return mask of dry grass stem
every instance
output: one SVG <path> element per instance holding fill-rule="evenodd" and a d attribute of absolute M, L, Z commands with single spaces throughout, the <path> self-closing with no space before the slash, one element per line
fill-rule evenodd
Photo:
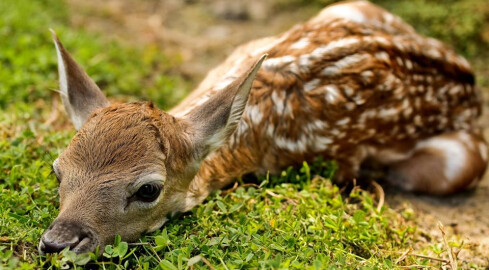
<path fill-rule="evenodd" d="M 215 268 L 205 257 L 201 257 L 203 262 L 212 270 L 216 269 Z"/>
<path fill-rule="evenodd" d="M 408 249 L 409 253 L 408 251 L 407 256 L 419 257 L 420 258 L 436 261 L 441 262 L 447 264 L 449 263 L 449 261 L 445 259 L 441 258 L 431 257 L 432 256 L 423 255 L 419 254 L 411 253 L 412 249 Z M 406 252 L 391 251 L 385 250 L 381 250 L 384 252 L 389 252 L 397 254 L 405 254 Z"/>
<path fill-rule="evenodd" d="M 221 192 L 221 195 L 224 196 L 228 194 L 232 193 L 239 187 L 254 187 L 258 189 L 260 189 L 259 185 L 251 183 L 248 183 L 240 185 L 236 181 L 233 186 L 233 187 L 230 188 Z"/>
<path fill-rule="evenodd" d="M 278 198 L 283 197 L 269 190 L 266 190 L 266 193 L 271 196 L 274 197 Z"/>
<path fill-rule="evenodd" d="M 372 183 L 371 183 L 374 187 L 375 188 L 375 192 L 378 198 L 378 204 L 376 209 L 378 213 L 379 212 L 380 212 L 384 204 L 385 198 L 385 194 L 383 189 L 376 181 L 372 181 Z"/>
<path fill-rule="evenodd" d="M 402 261 L 408 256 L 411 251 L 412 253 L 412 248 L 408 248 L 405 252 L 403 252 L 401 256 L 397 259 L 395 263 L 396 265 L 400 263 Z"/>
<path fill-rule="evenodd" d="M 443 224 L 440 222 L 438 222 L 438 227 L 442 234 L 443 240 L 443 242 L 448 252 L 449 260 L 451 268 L 454 270 L 458 269 L 458 267 L 456 257 L 455 257 L 451 247 L 450 247 L 446 238 L 446 234 L 444 230 Z"/>

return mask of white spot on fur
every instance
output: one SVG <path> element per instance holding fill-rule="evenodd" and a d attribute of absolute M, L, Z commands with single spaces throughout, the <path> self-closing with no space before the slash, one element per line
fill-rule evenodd
<path fill-rule="evenodd" d="M 375 41 L 381 44 L 381 45 L 388 46 L 391 44 L 386 38 L 379 36 L 374 36 L 373 39 L 369 37 L 364 39 L 371 41 L 369 40 L 371 40 Z"/>
<path fill-rule="evenodd" d="M 464 170 L 467 166 L 467 151 L 463 143 L 455 139 L 439 138 L 433 138 L 425 141 L 420 142 L 416 145 L 416 149 L 425 148 L 431 148 L 435 149 L 440 152 L 443 156 L 444 164 L 444 172 L 445 178 L 449 181 L 456 181 L 460 175 Z"/>
<path fill-rule="evenodd" d="M 261 123 L 261 122 L 263 118 L 263 114 L 260 109 L 258 105 L 252 105 L 247 107 L 247 114 L 252 123 L 258 124 Z"/>
<path fill-rule="evenodd" d="M 413 69 L 413 65 L 412 61 L 411 61 L 408 59 L 406 59 L 405 63 L 408 70 L 412 70 Z"/>
<path fill-rule="evenodd" d="M 353 96 L 355 93 L 354 89 L 352 87 L 346 85 L 342 86 L 342 88 L 343 90 L 347 96 Z"/>
<path fill-rule="evenodd" d="M 340 132 L 336 129 L 330 129 L 329 132 L 333 135 L 337 136 Z"/>
<path fill-rule="evenodd" d="M 324 87 L 325 91 L 326 89 L 326 100 L 330 103 L 334 103 L 339 100 L 340 95 L 339 91 L 337 87 L 333 85 L 329 85 Z"/>
<path fill-rule="evenodd" d="M 378 117 L 386 119 L 395 116 L 399 113 L 399 110 L 395 108 L 384 108 L 378 111 Z"/>
<path fill-rule="evenodd" d="M 353 54 L 355 55 L 350 55 L 343 58 L 335 62 L 334 65 L 325 68 L 321 73 L 326 76 L 330 76 L 337 75 L 342 72 L 341 71 L 341 70 L 346 68 L 358 65 L 362 62 L 366 60 L 370 57 L 368 54 Z"/>
<path fill-rule="evenodd" d="M 313 90 L 313 89 L 317 88 L 318 84 L 320 83 L 320 79 L 316 79 L 318 78 L 314 79 L 304 84 L 304 91 L 308 92 L 309 91 Z"/>
<path fill-rule="evenodd" d="M 336 122 L 336 125 L 345 125 L 349 123 L 351 119 L 347 117 L 344 118 Z"/>
<path fill-rule="evenodd" d="M 279 97 L 278 91 L 273 91 L 271 95 L 271 98 L 274 104 L 275 111 L 281 114 L 283 113 L 284 109 L 284 99 L 281 97 Z"/>
<path fill-rule="evenodd" d="M 463 89 L 462 85 L 458 84 L 456 85 L 452 88 L 449 90 L 449 94 L 452 95 L 459 94 Z"/>
<path fill-rule="evenodd" d="M 243 135 L 247 133 L 249 130 L 249 126 L 247 122 L 245 121 L 240 121 L 239 123 L 236 131 L 238 135 L 238 137 Z M 232 136 L 231 135 L 230 140 L 234 141 L 234 136 Z"/>
<path fill-rule="evenodd" d="M 309 70 L 310 64 L 310 62 L 309 55 L 301 55 L 300 57 L 299 55 L 299 59 L 298 64 L 299 62 L 299 68 L 302 69 Z"/>
<path fill-rule="evenodd" d="M 342 48 L 350 46 L 354 44 L 360 43 L 361 40 L 357 38 L 342 38 L 344 39 L 335 40 L 327 44 L 328 45 L 321 46 L 317 48 L 311 52 L 310 57 L 314 59 L 322 59 L 325 54 L 330 53 L 339 48 Z"/>
<path fill-rule="evenodd" d="M 308 46 L 310 43 L 309 39 L 305 37 L 304 37 L 299 40 L 291 45 L 290 48 L 291 49 L 302 49 Z"/>
<path fill-rule="evenodd" d="M 275 127 L 271 124 L 269 124 L 266 129 L 266 133 L 269 137 L 273 137 L 275 134 L 274 135 L 275 131 Z"/>
<path fill-rule="evenodd" d="M 470 65 L 468 61 L 463 57 L 459 57 L 461 56 L 457 57 L 457 63 L 461 66 L 467 69 L 470 69 Z"/>
<path fill-rule="evenodd" d="M 357 8 L 346 5 L 339 5 L 335 6 L 332 6 L 328 8 L 328 12 L 332 13 L 341 18 L 347 19 L 353 21 L 353 22 L 362 23 L 366 21 L 366 18 L 364 14 L 359 10 Z"/>
<path fill-rule="evenodd" d="M 291 64 L 296 58 L 293 56 L 292 56 L 289 55 L 281 57 L 268 59 L 264 61 L 262 65 L 264 69 L 271 70 L 276 70 L 282 68 L 287 65 Z"/>
<path fill-rule="evenodd" d="M 441 54 L 438 50 L 434 48 L 431 48 L 429 49 L 424 53 L 428 56 L 434 59 L 438 59 L 441 58 L 442 55 Z"/>
<path fill-rule="evenodd" d="M 333 141 L 333 139 L 329 137 L 318 136 L 316 137 L 312 137 L 309 141 L 309 147 L 314 150 L 314 151 L 319 152 L 326 150 Z"/>
<path fill-rule="evenodd" d="M 375 56 L 376 58 L 385 62 L 390 62 L 390 58 L 388 54 L 388 53 L 384 52 L 386 51 L 383 51 L 375 53 Z"/>
<path fill-rule="evenodd" d="M 306 132 L 311 133 L 315 131 L 321 130 L 325 130 L 328 126 L 328 125 L 325 121 L 317 120 L 313 120 L 315 121 L 306 124 L 305 127 Z"/>
<path fill-rule="evenodd" d="M 368 70 L 361 72 L 361 76 L 364 81 L 365 82 L 369 83 L 373 77 L 374 75 L 374 73 L 372 71 Z"/>
<path fill-rule="evenodd" d="M 385 13 L 383 16 L 383 17 L 387 24 L 389 24 L 393 22 L 395 18 L 392 14 L 388 13 Z"/>
<path fill-rule="evenodd" d="M 321 73 L 326 76 L 333 76 L 338 75 L 340 74 L 339 69 L 335 66 L 330 66 L 325 68 L 324 68 Z"/>
<path fill-rule="evenodd" d="M 404 66 L 404 63 L 401 57 L 396 57 L 396 60 L 399 66 Z"/>
<path fill-rule="evenodd" d="M 306 150 L 307 140 L 303 140 L 302 137 L 297 140 L 291 140 L 287 138 L 279 137 L 278 136 L 275 140 L 275 144 L 280 148 L 288 150 L 292 152 L 303 152 Z"/>

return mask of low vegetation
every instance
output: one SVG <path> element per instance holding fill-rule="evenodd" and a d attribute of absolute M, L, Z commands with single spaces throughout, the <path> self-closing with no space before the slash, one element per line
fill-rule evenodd
<path fill-rule="evenodd" d="M 156 48 L 134 48 L 87 33 L 82 29 L 72 31 L 69 27 L 69 15 L 64 2 L 55 0 L 30 1 L 26 0 L 0 1 L 0 34 L 3 38 L 0 46 L 0 174 L 0 269 L 24 269 L 82 267 L 109 269 L 227 269 L 253 268 L 334 269 L 389 269 L 450 267 L 455 262 L 449 260 L 448 252 L 463 249 L 462 244 L 454 238 L 445 242 L 432 239 L 416 226 L 416 216 L 410 208 L 392 210 L 382 203 L 382 190 L 372 187 L 370 192 L 356 186 L 340 189 L 327 180 L 334 172 L 334 162 L 317 161 L 300 169 L 289 169 L 279 176 L 260 179 L 254 184 L 239 183 L 228 191 L 214 193 L 205 203 L 192 211 L 174 219 L 160 230 L 144 237 L 136 244 L 129 244 L 116 239 L 113 245 L 102 251 L 93 254 L 77 255 L 67 250 L 59 254 L 39 256 L 36 247 L 42 232 L 56 216 L 58 203 L 56 178 L 51 174 L 51 163 L 62 149 L 67 145 L 74 132 L 61 111 L 56 91 L 57 84 L 56 57 L 48 28 L 54 28 L 67 46 L 109 96 L 115 96 L 119 100 L 143 99 L 152 100 L 162 108 L 168 108 L 183 96 L 188 88 L 184 80 L 170 70 L 179 59 L 161 55 Z M 489 9 L 484 0 L 448 1 L 454 5 L 442 4 L 447 1 L 379 1 L 414 24 L 421 31 L 441 38 L 455 45 L 458 51 L 473 59 L 476 64 L 485 63 L 489 41 Z M 298 5 L 312 4 L 302 0 L 280 0 Z M 460 268 L 481 267 L 465 261 L 459 263 Z M 484 75 L 484 69 L 480 68 L 477 73 Z M 481 80 L 483 85 L 488 86 L 489 82 Z M 330 1 L 316 1 L 321 5 Z"/>

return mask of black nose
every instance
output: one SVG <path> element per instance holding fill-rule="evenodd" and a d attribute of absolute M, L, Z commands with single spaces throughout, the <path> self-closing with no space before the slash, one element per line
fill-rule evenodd
<path fill-rule="evenodd" d="M 42 253 L 54 253 L 59 252 L 68 247 L 73 250 L 79 245 L 81 241 L 88 237 L 88 236 L 84 229 L 78 223 L 70 221 L 55 221 L 50 227 L 44 234 L 41 239 L 39 246 L 39 251 Z"/>

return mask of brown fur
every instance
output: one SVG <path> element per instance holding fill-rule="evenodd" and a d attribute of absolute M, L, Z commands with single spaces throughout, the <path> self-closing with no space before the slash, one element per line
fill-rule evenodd
<path fill-rule="evenodd" d="M 228 184 L 236 178 L 248 173 L 262 174 L 279 172 L 286 167 L 300 164 L 319 155 L 338 161 L 339 171 L 335 180 L 342 183 L 358 177 L 361 164 L 368 158 L 389 167 L 388 180 L 408 190 L 439 194 L 449 194 L 475 185 L 485 170 L 488 156 L 486 144 L 479 134 L 476 119 L 480 114 L 480 97 L 474 86 L 474 76 L 466 60 L 438 41 L 419 35 L 399 18 L 368 2 L 359 1 L 337 4 L 323 10 L 318 16 L 280 35 L 251 42 L 240 47 L 221 65 L 213 70 L 193 93 L 167 114 L 147 102 L 107 105 L 103 94 L 56 39 L 63 103 L 79 132 L 53 166 L 60 180 L 60 214 L 41 239 L 40 250 L 50 252 L 70 246 L 78 253 L 93 250 L 96 245 L 107 245 L 117 233 L 126 241 L 136 240 L 139 234 L 158 229 L 173 213 L 187 211 L 204 200 L 209 193 Z M 164 187 L 154 202 L 145 202 L 134 197 L 138 189 L 148 183 Z M 263 54 L 269 54 L 268 60 L 256 60 Z"/>

